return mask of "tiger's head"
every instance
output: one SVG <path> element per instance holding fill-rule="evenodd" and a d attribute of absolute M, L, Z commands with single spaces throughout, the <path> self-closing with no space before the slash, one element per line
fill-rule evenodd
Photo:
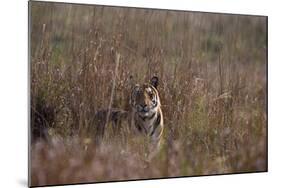
<path fill-rule="evenodd" d="M 158 77 L 155 76 L 151 78 L 150 83 L 146 83 L 141 85 L 140 84 L 136 84 L 133 88 L 131 95 L 131 102 L 130 102 L 133 109 L 141 118 L 145 118 L 153 116 L 157 111 L 160 107 L 160 100 L 157 89 L 158 83 Z"/>

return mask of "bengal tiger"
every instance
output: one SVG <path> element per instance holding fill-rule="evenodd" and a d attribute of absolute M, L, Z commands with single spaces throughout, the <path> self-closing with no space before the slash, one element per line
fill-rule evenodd
<path fill-rule="evenodd" d="M 148 138 L 149 142 L 149 159 L 151 159 L 158 151 L 160 147 L 163 133 L 164 126 L 163 121 L 163 112 L 162 114 L 160 99 L 157 88 L 159 83 L 159 78 L 155 76 L 151 78 L 150 83 L 139 84 L 135 84 L 132 88 L 130 96 L 130 100 L 129 104 L 131 109 L 127 111 L 115 108 L 106 110 L 101 110 L 97 112 L 94 119 L 97 123 L 96 132 L 96 138 L 100 138 L 103 137 L 104 131 L 107 125 L 111 124 L 113 126 L 113 130 L 120 130 L 119 128 L 124 120 L 127 120 L 129 127 L 130 132 L 136 135 L 141 136 Z"/>

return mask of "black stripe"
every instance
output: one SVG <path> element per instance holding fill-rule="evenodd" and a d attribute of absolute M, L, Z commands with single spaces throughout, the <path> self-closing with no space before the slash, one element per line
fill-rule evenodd
<path fill-rule="evenodd" d="M 146 135 L 148 133 L 146 128 L 145 127 L 144 125 L 143 127 L 143 123 L 138 123 L 136 122 L 135 124 L 137 128 L 141 133 L 143 129 Z M 143 121 L 143 119 L 140 115 L 139 118 L 141 118 Z"/>
<path fill-rule="evenodd" d="M 139 116 L 143 121 L 148 120 L 149 120 L 153 119 L 156 114 L 156 112 L 152 114 L 152 115 L 148 117 L 144 116 L 143 118 L 140 114 Z"/>
<path fill-rule="evenodd" d="M 155 132 L 156 129 L 159 125 L 161 120 L 161 114 L 159 113 L 157 117 L 156 121 L 153 126 L 153 130 L 150 135 L 151 137 Z"/>
<path fill-rule="evenodd" d="M 156 112 L 151 115 L 152 116 L 147 117 L 145 118 L 149 120 L 153 119 L 156 114 Z"/>
<path fill-rule="evenodd" d="M 142 131 L 142 127 L 138 124 L 136 122 L 135 126 L 136 124 L 137 129 L 141 132 Z"/>

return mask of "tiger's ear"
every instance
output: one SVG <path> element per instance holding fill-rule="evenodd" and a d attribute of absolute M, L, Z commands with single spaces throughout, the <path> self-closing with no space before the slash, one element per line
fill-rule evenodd
<path fill-rule="evenodd" d="M 159 80 L 157 76 L 153 76 L 150 81 L 150 84 L 156 88 L 156 90 L 159 83 L 159 81 L 157 80 Z"/>

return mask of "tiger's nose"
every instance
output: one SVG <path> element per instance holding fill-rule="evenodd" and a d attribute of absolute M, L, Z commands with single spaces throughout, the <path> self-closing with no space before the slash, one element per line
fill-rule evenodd
<path fill-rule="evenodd" d="M 147 112 L 148 112 L 148 106 L 145 104 L 140 106 L 142 106 L 142 111 Z"/>

